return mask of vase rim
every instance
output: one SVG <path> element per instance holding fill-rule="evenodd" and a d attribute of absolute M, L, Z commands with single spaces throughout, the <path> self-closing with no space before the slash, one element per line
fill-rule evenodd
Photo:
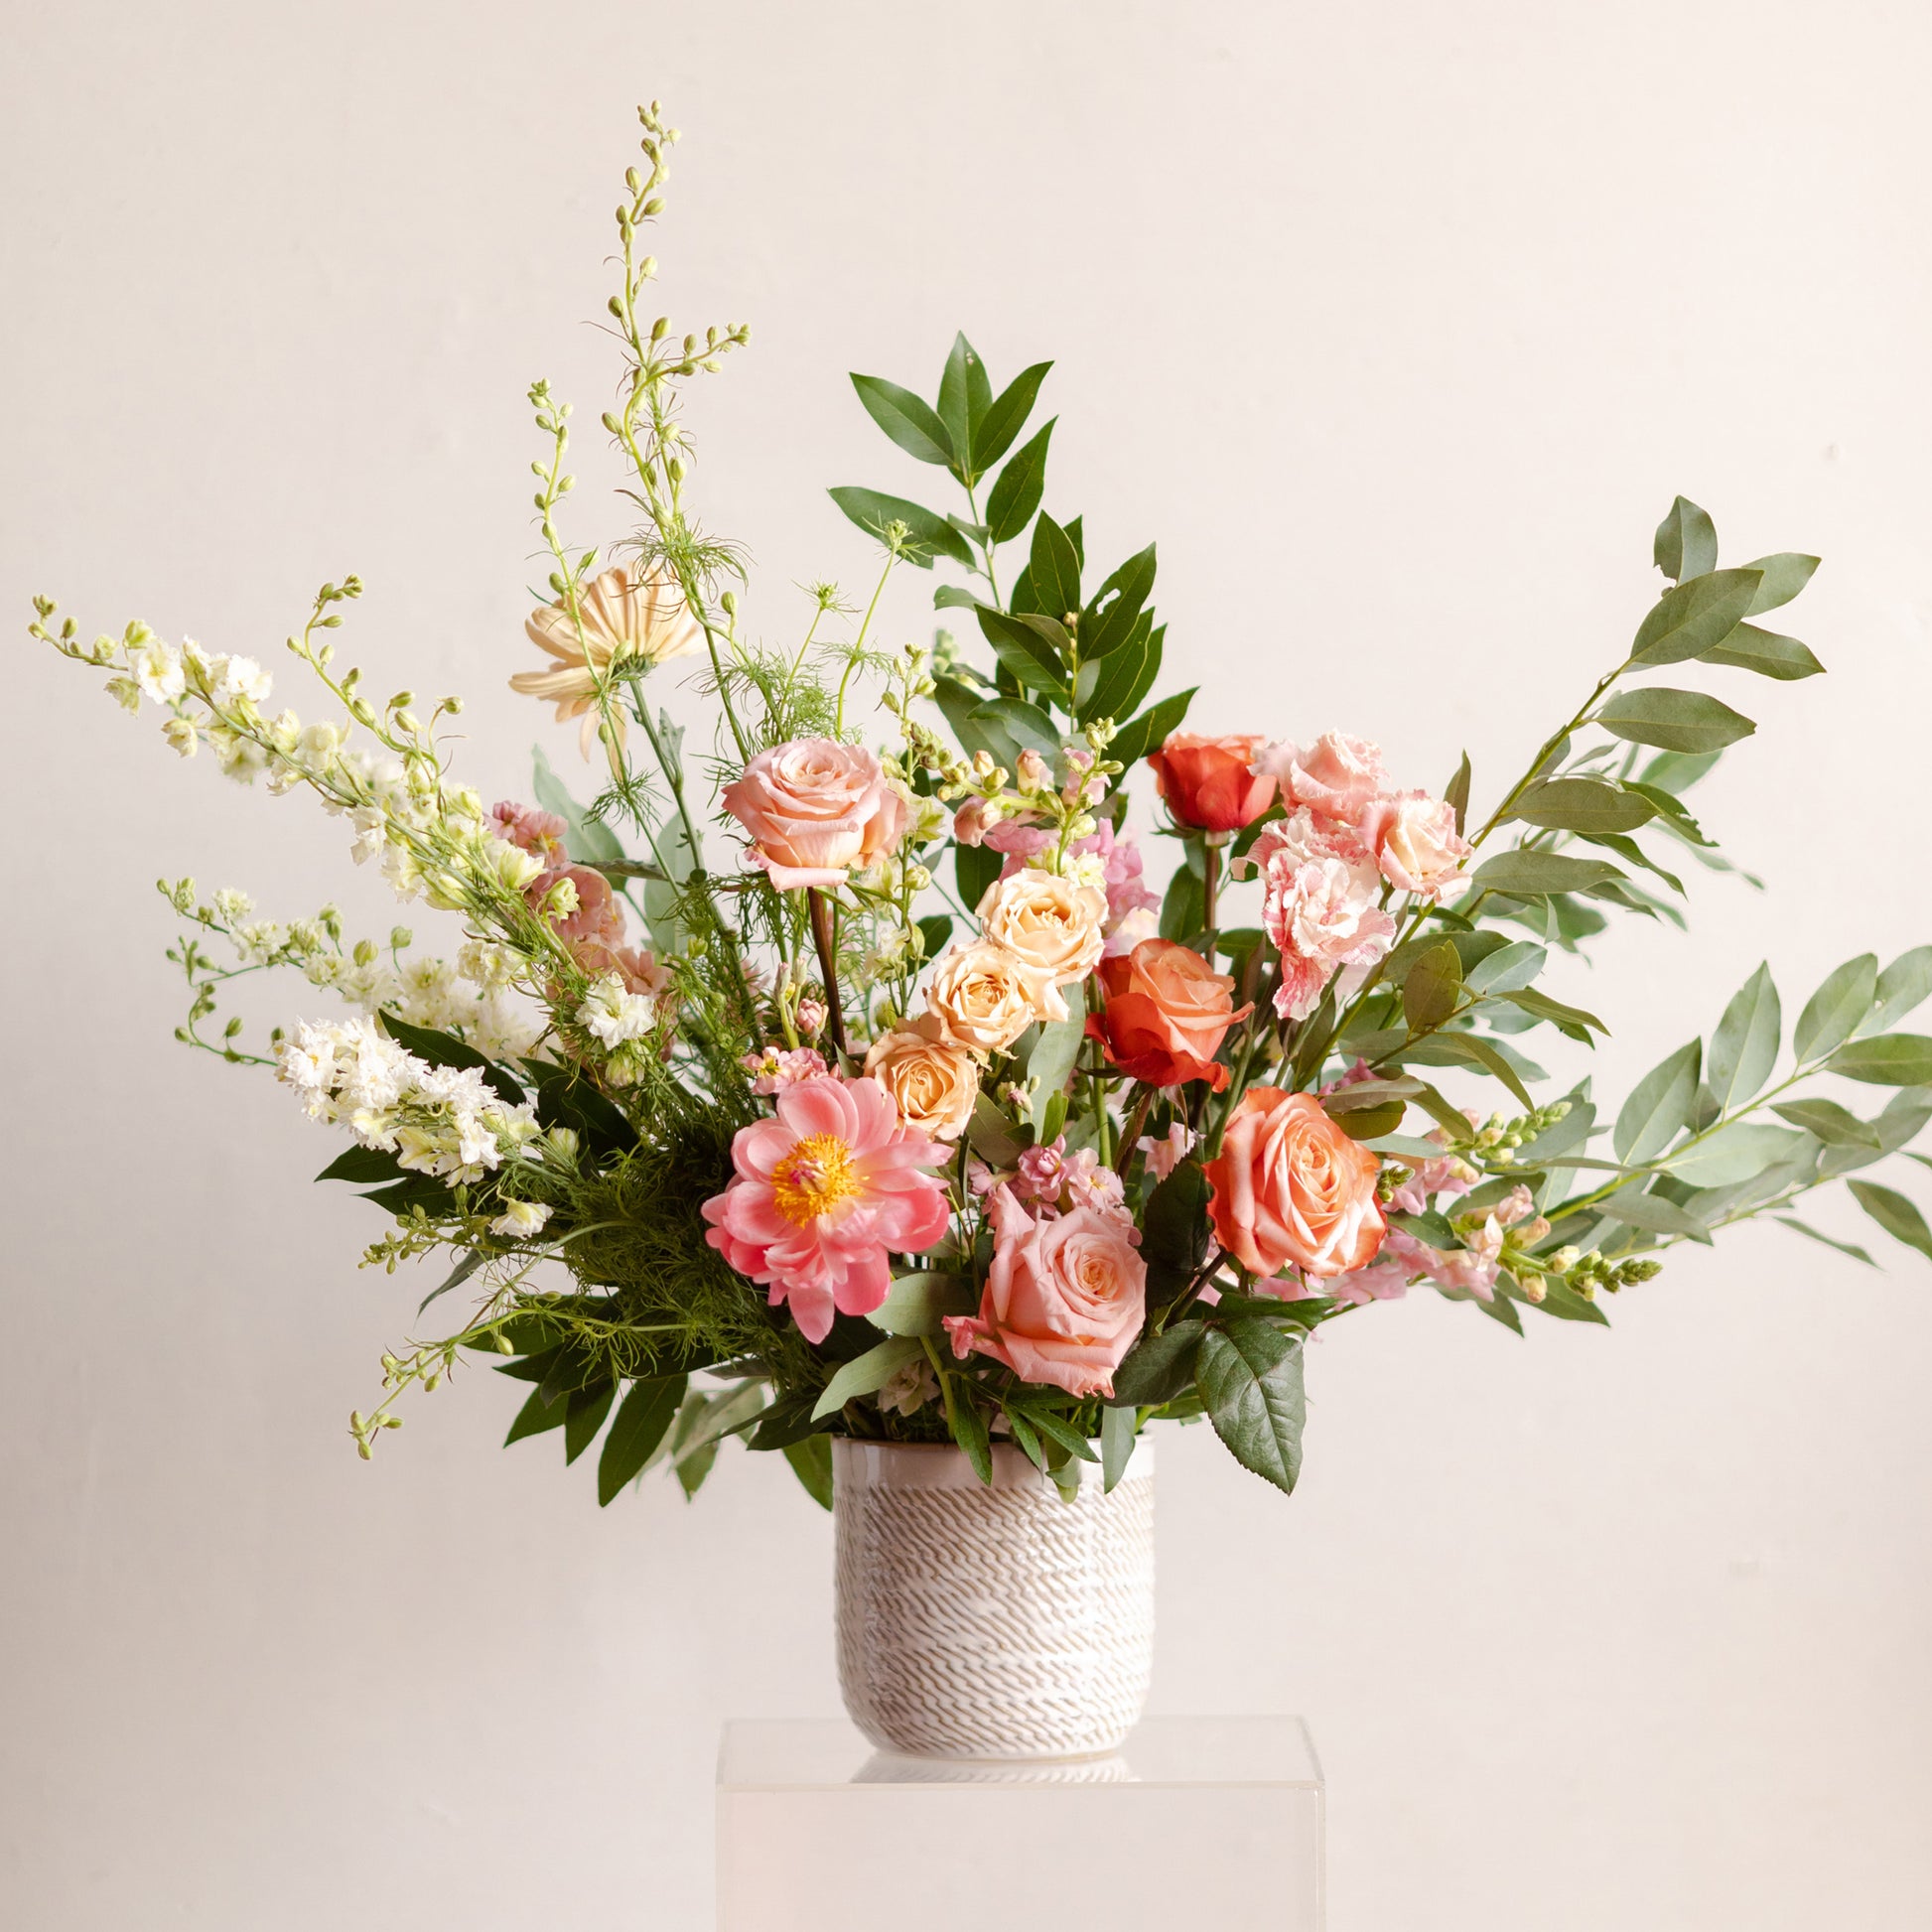
<path fill-rule="evenodd" d="M 870 1442 L 848 1437 L 834 1437 L 835 1490 L 874 1487 L 974 1490 L 984 1488 L 963 1450 L 953 1444 L 914 1444 Z M 1054 1490 L 1056 1486 L 1017 1446 L 1004 1442 L 992 1444 L 993 1487 Z M 1155 1464 L 1155 1444 L 1145 1434 L 1138 1440 L 1122 1483 L 1152 1478 Z M 1071 1465 L 1080 1471 L 1082 1489 L 1100 1493 L 1101 1465 L 1075 1462 Z"/>

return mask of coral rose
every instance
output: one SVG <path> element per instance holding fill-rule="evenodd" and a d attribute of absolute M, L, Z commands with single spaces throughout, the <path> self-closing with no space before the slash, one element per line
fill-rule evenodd
<path fill-rule="evenodd" d="M 1233 1012 L 1233 978 L 1214 971 L 1208 961 L 1186 946 L 1156 937 L 1139 943 L 1129 955 L 1104 958 L 1098 971 L 1107 997 L 1104 1015 L 1089 1023 L 1122 1072 L 1158 1088 L 1205 1078 L 1216 1092 L 1225 1087 L 1229 1070 L 1214 1057 L 1229 1027 L 1252 1011 L 1252 1006 Z"/>
<path fill-rule="evenodd" d="M 904 795 L 888 777 L 878 758 L 868 749 L 819 738 L 791 741 L 755 755 L 740 778 L 724 788 L 721 800 L 751 837 L 750 861 L 766 869 L 773 886 L 781 890 L 837 887 L 851 869 L 871 866 L 897 849 L 908 816 Z"/>
<path fill-rule="evenodd" d="M 1105 942 L 1107 899 L 1103 890 L 1029 867 L 995 881 L 976 908 L 985 940 L 1002 946 L 1052 989 L 1085 978 L 1100 960 Z M 1045 1007 L 1053 1019 L 1066 1018 L 1066 1009 L 1055 993 Z"/>
<path fill-rule="evenodd" d="M 738 1131 L 731 1147 L 736 1175 L 723 1192 L 703 1204 L 707 1240 L 736 1271 L 769 1290 L 769 1305 L 788 1303 L 800 1332 L 815 1344 L 829 1333 L 836 1312 L 865 1315 L 882 1305 L 891 1287 L 890 1253 L 918 1253 L 940 1241 L 949 1226 L 950 1210 L 944 1181 L 924 1170 L 945 1165 L 947 1150 L 901 1124 L 892 1099 L 876 1079 L 823 1077 L 786 1086 L 775 1095 L 776 1116 Z"/>
<path fill-rule="evenodd" d="M 1459 880 L 1474 848 L 1457 831 L 1453 807 L 1419 790 L 1378 798 L 1368 808 L 1359 823 L 1359 835 L 1375 859 L 1383 877 L 1399 890 L 1432 898 Z"/>
<path fill-rule="evenodd" d="M 970 1120 L 979 1090 L 979 1068 L 969 1051 L 949 1039 L 938 1017 L 929 1013 L 901 1024 L 876 1040 L 867 1052 L 864 1071 L 879 1081 L 894 1099 L 903 1124 L 938 1141 L 956 1141 Z"/>
<path fill-rule="evenodd" d="M 1146 759 L 1155 770 L 1157 789 L 1178 824 L 1211 831 L 1233 831 L 1251 823 L 1268 809 L 1276 793 L 1276 777 L 1253 768 L 1266 741 L 1259 734 L 1210 737 L 1174 732 Z"/>
<path fill-rule="evenodd" d="M 1003 947 L 985 940 L 948 949 L 937 962 L 926 995 L 928 1013 L 937 1020 L 945 1037 L 962 1046 L 985 1052 L 1003 1051 L 1040 1016 L 1047 1000 L 1057 1004 L 1062 1018 L 1067 1010 L 1048 979 Z"/>
<path fill-rule="evenodd" d="M 1379 1164 L 1375 1155 L 1349 1139 L 1310 1094 L 1257 1085 L 1243 1094 L 1226 1125 L 1221 1152 L 1204 1166 L 1212 1190 L 1208 1212 L 1220 1245 L 1249 1271 L 1265 1281 L 1292 1264 L 1322 1278 L 1364 1269 L 1381 1248 L 1388 1230 L 1375 1196 Z"/>
<path fill-rule="evenodd" d="M 1081 1205 L 1051 1217 L 1036 1218 L 1005 1187 L 998 1187 L 987 1202 L 994 1231 L 994 1255 L 977 1317 L 949 1316 L 945 1322 L 957 1357 L 977 1351 L 1005 1364 L 1025 1381 L 1055 1386 L 1075 1396 L 1111 1395 L 1113 1373 L 1138 1337 L 1145 1317 L 1146 1265 L 1136 1249 L 1137 1233 L 1123 1216 Z"/>

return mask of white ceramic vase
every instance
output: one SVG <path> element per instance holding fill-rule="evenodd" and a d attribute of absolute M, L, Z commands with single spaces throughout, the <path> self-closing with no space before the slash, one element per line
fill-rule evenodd
<path fill-rule="evenodd" d="M 994 1447 L 992 1485 L 981 1484 L 963 1454 L 952 1447 L 874 1444 L 834 1439 L 839 1678 L 848 1714 L 875 1746 L 913 1757 L 999 1759 L 1072 1758 L 1115 1751 L 1143 1713 L 1151 1673 L 1154 1625 L 1153 1446 L 1143 1438 L 1120 1484 L 1104 1494 L 1097 1465 L 1081 1463 L 1079 1493 L 1071 1502 L 1013 1446 Z"/>

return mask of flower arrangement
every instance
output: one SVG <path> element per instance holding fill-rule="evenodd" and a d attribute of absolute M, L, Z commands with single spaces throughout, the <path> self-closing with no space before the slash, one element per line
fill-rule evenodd
<path fill-rule="evenodd" d="M 438 951 L 348 937 L 335 908 L 286 923 L 257 918 L 246 895 L 166 882 L 191 1005 L 179 1038 L 274 1076 L 345 1144 L 320 1177 L 357 1185 L 392 1224 L 364 1258 L 387 1268 L 443 1251 L 468 1313 L 444 1335 L 383 1356 L 382 1398 L 349 1425 L 365 1458 L 404 1395 L 480 1358 L 530 1387 L 508 1440 L 561 1430 L 568 1461 L 594 1446 L 603 1502 L 661 1461 L 694 1493 L 727 1438 L 786 1455 L 813 1496 L 830 1501 L 830 1436 L 957 1445 L 984 1477 L 1003 1439 L 1067 1487 L 1084 1461 L 1116 1483 L 1148 1424 L 1204 1418 L 1242 1464 L 1289 1490 L 1301 1465 L 1305 1342 L 1319 1327 L 1422 1285 L 1521 1333 L 1525 1314 L 1601 1323 L 1605 1297 L 1655 1275 L 1668 1249 L 1764 1213 L 1824 1241 L 1793 1207 L 1838 1177 L 1883 1230 L 1932 1257 L 1932 1232 L 1906 1195 L 1861 1175 L 1932 1120 L 1932 1038 L 1894 1029 L 1932 990 L 1932 947 L 1846 962 L 1806 1003 L 1788 1039 L 1768 969 L 1610 1110 L 1581 1080 L 1559 1093 L 1527 1051 L 1539 1034 L 1588 1047 L 1603 1023 L 1538 989 L 1551 950 L 1582 953 L 1617 912 L 1681 922 L 1682 860 L 1728 869 L 1685 797 L 1752 722 L 1714 696 L 1649 680 L 1680 662 L 1798 680 L 1822 668 L 1805 645 L 1753 621 L 1799 595 L 1817 559 L 1784 553 L 1722 569 L 1710 516 L 1679 497 L 1654 536 L 1667 582 L 1624 652 L 1478 818 L 1467 758 L 1439 795 L 1397 783 L 1367 740 L 1187 733 L 1193 690 L 1164 696 L 1153 545 L 1100 572 L 1080 521 L 1043 508 L 1053 419 L 1033 428 L 1046 361 L 998 388 L 962 335 L 929 401 L 882 377 L 854 375 L 858 399 L 900 454 L 950 479 L 950 510 L 859 486 L 830 493 L 882 553 L 865 612 L 817 586 L 801 642 L 770 646 L 741 622 L 742 554 L 696 520 L 684 388 L 750 340 L 739 325 L 676 338 L 643 307 L 658 265 L 643 249 L 676 136 L 653 103 L 617 217 L 622 269 L 609 307 L 624 369 L 604 427 L 642 524 L 613 547 L 569 537 L 571 408 L 536 383 L 536 516 L 552 572 L 512 685 L 573 723 L 595 795 L 582 804 L 539 755 L 531 801 L 490 804 L 451 773 L 445 741 L 460 700 L 373 699 L 333 640 L 360 582 L 325 585 L 288 650 L 319 687 L 319 713 L 275 710 L 262 664 L 132 625 L 91 642 L 41 599 L 32 633 L 97 670 L 125 709 L 158 711 L 168 744 L 275 794 L 310 791 L 397 894 L 451 922 Z M 228 980 L 286 968 L 338 1005 L 249 1048 L 239 1018 L 211 1033 Z M 932 601 L 972 635 L 888 652 L 873 631 L 886 580 L 908 568 L 945 576 Z M 686 668 L 717 707 L 717 743 L 696 759 L 649 687 Z M 1158 897 L 1138 839 L 1152 834 L 1176 855 Z M 1156 809 L 1133 829 L 1129 780 L 1147 771 Z M 1873 1115 L 1846 1103 L 1872 1085 L 1891 1094 Z"/>

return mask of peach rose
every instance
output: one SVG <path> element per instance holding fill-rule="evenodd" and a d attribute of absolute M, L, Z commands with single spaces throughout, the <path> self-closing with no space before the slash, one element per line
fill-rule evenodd
<path fill-rule="evenodd" d="M 1309 807 L 1318 819 L 1354 825 L 1388 786 L 1380 749 L 1371 742 L 1331 730 L 1305 751 L 1287 742 L 1270 746 L 1257 761 L 1257 768 L 1279 779 L 1286 804 Z"/>
<path fill-rule="evenodd" d="M 1042 1001 L 1059 998 L 1049 982 L 1001 946 L 983 940 L 947 950 L 937 962 L 926 995 L 928 1013 L 938 1022 L 944 1036 L 958 1045 L 990 1053 L 1004 1050 L 1040 1016 Z"/>
<path fill-rule="evenodd" d="M 1028 867 L 994 882 L 976 908 L 984 938 L 1005 948 L 1053 988 L 1086 978 L 1100 960 L 1105 942 L 1107 901 L 1104 890 Z M 1059 1008 L 1050 1017 L 1064 1019 L 1066 1010 L 1056 993 L 1048 1005 Z"/>
<path fill-rule="evenodd" d="M 1003 1186 L 995 1189 L 987 1204 L 994 1231 L 994 1255 L 978 1315 L 945 1318 L 957 1357 L 977 1351 L 1005 1364 L 1025 1381 L 1055 1386 L 1075 1396 L 1112 1393 L 1113 1372 L 1139 1336 L 1145 1316 L 1146 1265 L 1136 1249 L 1137 1232 L 1123 1216 L 1083 1205 L 1038 1220 Z"/>
<path fill-rule="evenodd" d="M 838 886 L 851 869 L 867 867 L 894 852 L 905 828 L 907 809 L 903 794 L 889 780 L 877 757 L 868 749 L 821 738 L 792 741 L 756 754 L 740 778 L 722 790 L 723 803 L 751 836 L 750 860 L 766 870 L 773 886 L 781 890 Z"/>
<path fill-rule="evenodd" d="M 1155 937 L 1139 943 L 1129 955 L 1104 958 L 1098 970 L 1107 999 L 1104 1013 L 1094 1024 L 1116 1064 L 1131 1077 L 1159 1087 L 1204 1078 L 1217 1093 L 1226 1085 L 1229 1070 L 1213 1058 L 1230 1026 L 1253 1010 L 1249 1005 L 1236 1014 L 1232 1007 L 1233 981 L 1188 947 Z"/>
<path fill-rule="evenodd" d="M 1253 768 L 1266 741 L 1260 735 L 1234 735 L 1215 738 L 1175 732 L 1146 760 L 1155 770 L 1157 789 L 1178 824 L 1211 831 L 1231 831 L 1250 824 L 1267 810 L 1275 795 L 1276 778 Z"/>
<path fill-rule="evenodd" d="M 1204 1167 L 1212 1188 L 1208 1212 L 1221 1246 L 1252 1273 L 1266 1281 L 1293 1264 L 1319 1278 L 1364 1269 L 1380 1249 L 1388 1229 L 1374 1195 L 1379 1163 L 1375 1155 L 1349 1139 L 1310 1094 L 1257 1085 L 1243 1094 L 1227 1124 L 1220 1153 Z"/>
<path fill-rule="evenodd" d="M 933 1013 L 903 1022 L 875 1041 L 867 1052 L 864 1070 L 882 1084 L 897 1104 L 902 1124 L 934 1140 L 955 1142 L 970 1121 L 979 1089 L 979 1069 L 970 1052 L 947 1037 L 945 1028 Z"/>
<path fill-rule="evenodd" d="M 1360 837 L 1373 855 L 1384 878 L 1398 890 L 1433 898 L 1463 877 L 1462 869 L 1474 849 L 1456 830 L 1454 807 L 1418 790 L 1377 798 L 1367 809 L 1359 823 Z"/>

